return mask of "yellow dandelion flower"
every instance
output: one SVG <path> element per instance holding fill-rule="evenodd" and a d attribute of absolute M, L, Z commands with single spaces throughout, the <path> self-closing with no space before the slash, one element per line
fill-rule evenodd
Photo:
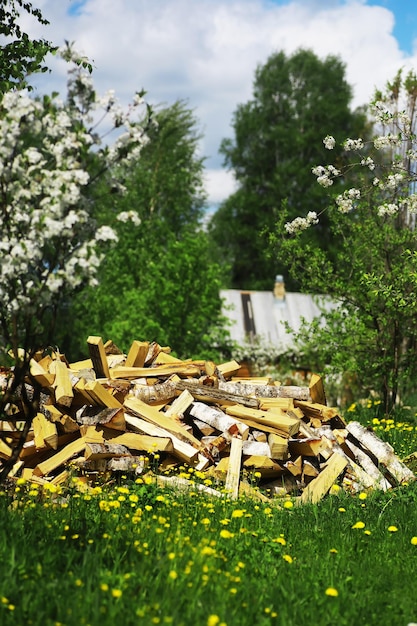
<path fill-rule="evenodd" d="M 285 561 L 289 563 L 293 563 L 293 559 L 290 555 L 286 554 L 285 553 L 282 557 Z"/>
<path fill-rule="evenodd" d="M 292 509 L 294 505 L 292 501 L 290 500 L 286 500 L 283 505 L 285 509 Z"/>
<path fill-rule="evenodd" d="M 239 518 L 244 516 L 245 512 L 245 510 L 239 509 L 235 509 L 232 513 L 232 518 Z"/>
<path fill-rule="evenodd" d="M 365 523 L 361 521 L 357 521 L 352 527 L 352 529 L 363 529 L 365 527 Z"/>
<path fill-rule="evenodd" d="M 364 530 L 364 534 L 369 536 L 370 534 L 371 536 L 371 531 L 369 530 Z"/>
<path fill-rule="evenodd" d="M 75 580 L 75 584 L 77 587 L 81 587 L 83 584 L 82 580 L 81 579 L 77 579 Z"/>
<path fill-rule="evenodd" d="M 325 591 L 325 595 L 326 595 L 330 597 L 337 597 L 339 594 L 337 590 L 333 587 L 328 587 Z"/>
<path fill-rule="evenodd" d="M 207 626 L 218 626 L 220 622 L 220 620 L 219 616 L 213 614 L 209 616 L 207 620 Z"/>
<path fill-rule="evenodd" d="M 360 500 L 365 500 L 367 497 L 367 493 L 365 492 L 361 492 L 358 497 L 359 497 Z"/>
<path fill-rule="evenodd" d="M 208 518 L 203 518 L 201 521 L 202 524 L 205 525 L 209 525 L 211 522 L 212 521 Z"/>
<path fill-rule="evenodd" d="M 173 570 L 171 570 L 168 575 L 171 580 L 176 580 L 178 578 L 178 574 L 177 571 Z"/>
<path fill-rule="evenodd" d="M 392 525 L 390 525 L 387 530 L 392 533 L 394 533 L 398 531 L 398 528 L 396 526 Z"/>
<path fill-rule="evenodd" d="M 335 495 L 339 493 L 341 488 L 340 487 L 338 484 L 333 484 L 330 489 L 329 493 L 332 495 Z"/>
<path fill-rule="evenodd" d="M 283 537 L 279 537 L 272 540 L 275 543 L 277 543 L 283 546 L 287 545 L 286 544 L 286 540 Z"/>
<path fill-rule="evenodd" d="M 234 533 L 231 532 L 226 529 L 222 529 L 220 532 L 220 537 L 222 537 L 224 539 L 229 539 L 234 537 Z"/>
<path fill-rule="evenodd" d="M 106 592 L 109 590 L 109 585 L 106 583 L 101 583 L 100 586 L 101 591 Z"/>
<path fill-rule="evenodd" d="M 413 545 L 417 545 L 417 536 L 413 536 L 411 539 L 411 544 Z"/>
<path fill-rule="evenodd" d="M 330 551 L 330 553 L 335 554 L 339 553 L 338 552 L 338 550 L 334 548 L 331 548 Z"/>
<path fill-rule="evenodd" d="M 113 598 L 120 598 L 122 595 L 122 590 L 120 589 L 114 588 L 116 589 L 112 589 L 111 594 Z"/>
<path fill-rule="evenodd" d="M 341 512 L 346 512 L 346 509 L 343 507 L 339 507 L 338 511 Z"/>

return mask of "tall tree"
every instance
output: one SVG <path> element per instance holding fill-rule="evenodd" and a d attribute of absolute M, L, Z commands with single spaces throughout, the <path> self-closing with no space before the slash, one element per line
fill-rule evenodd
<path fill-rule="evenodd" d="M 141 153 L 140 159 L 113 171 L 114 193 L 95 196 L 94 202 L 97 222 L 112 220 L 112 216 L 119 214 L 119 221 L 113 220 L 120 244 L 106 252 L 97 286 L 83 291 L 69 304 L 66 336 L 62 338 L 62 345 L 68 353 L 83 355 L 86 337 L 91 334 L 100 334 L 114 341 L 126 351 L 133 339 L 155 340 L 171 346 L 179 356 L 212 355 L 212 346 L 222 340 L 222 321 L 219 291 L 221 284 L 221 268 L 213 258 L 202 221 L 205 198 L 203 187 L 203 161 L 198 154 L 199 137 L 196 118 L 183 101 L 160 109 L 155 114 L 156 125 L 148 131 L 150 140 Z"/>
<path fill-rule="evenodd" d="M 304 236 L 315 227 L 317 216 L 299 217 L 285 224 L 284 215 L 276 231 L 276 246 L 284 256 L 293 274 L 300 277 L 304 288 L 328 294 L 336 305 L 332 312 L 311 327 L 306 326 L 299 337 L 300 346 L 314 369 L 341 374 L 347 372 L 356 377 L 363 393 L 377 392 L 387 414 L 399 399 L 403 399 L 416 390 L 417 362 L 417 244 L 415 224 L 417 209 L 417 147 L 416 142 L 417 120 L 417 76 L 412 72 L 405 76 L 400 72 L 384 91 L 378 93 L 370 108 L 375 124 L 375 137 L 366 145 L 362 138 L 348 138 L 342 145 L 349 163 L 346 167 L 333 169 L 326 163 L 316 169 L 317 181 L 329 191 L 332 202 L 325 208 L 331 230 L 339 239 L 339 246 L 333 257 L 317 246 L 310 245 Z M 329 183 L 335 176 L 355 184 L 338 194 Z M 329 150 L 335 145 L 333 137 L 325 137 Z M 352 179 L 354 170 L 360 173 Z"/>
<path fill-rule="evenodd" d="M 282 273 L 285 269 L 279 256 L 271 261 L 268 239 L 284 203 L 293 217 L 306 209 L 318 212 L 324 207 L 323 200 L 317 190 L 311 169 L 323 160 L 325 151 L 321 138 L 331 129 L 337 139 L 362 132 L 365 119 L 362 111 L 353 113 L 349 109 L 353 91 L 346 81 L 344 63 L 332 55 L 321 61 L 312 51 L 300 50 L 288 57 L 283 51 L 273 54 L 265 64 L 256 69 L 252 100 L 238 106 L 233 118 L 234 139 L 224 139 L 221 145 L 221 152 L 225 158 L 225 164 L 234 172 L 238 185 L 238 190 L 223 203 L 213 217 L 211 228 L 212 236 L 231 265 L 230 285 L 239 288 L 271 288 L 275 273 Z M 331 246 L 325 218 L 312 236 L 322 246 Z"/>
<path fill-rule="evenodd" d="M 22 0 L 0 0 L 0 34 L 2 41 L 0 48 L 0 94 L 15 88 L 29 87 L 28 78 L 31 74 L 39 72 L 46 72 L 48 68 L 44 64 L 44 60 L 48 52 L 54 51 L 55 47 L 45 39 L 32 39 L 22 29 L 20 24 L 22 11 L 32 16 L 40 23 L 44 25 L 50 24 L 43 16 L 39 8 L 33 7 L 33 3 Z"/>

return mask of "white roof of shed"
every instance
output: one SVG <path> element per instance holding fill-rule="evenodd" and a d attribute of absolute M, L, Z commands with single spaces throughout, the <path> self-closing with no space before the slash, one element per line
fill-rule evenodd
<path fill-rule="evenodd" d="M 223 311 L 232 323 L 229 329 L 232 339 L 241 345 L 246 342 L 249 336 L 261 338 L 281 349 L 285 349 L 291 346 L 293 342 L 291 334 L 287 333 L 284 323 L 287 323 L 293 332 L 298 332 L 301 327 L 303 317 L 308 324 L 321 315 L 321 307 L 328 309 L 335 307 L 328 298 L 323 296 L 316 296 L 299 293 L 286 293 L 283 299 L 276 298 L 272 291 L 245 291 L 234 289 L 220 291 L 220 295 L 223 300 Z"/>

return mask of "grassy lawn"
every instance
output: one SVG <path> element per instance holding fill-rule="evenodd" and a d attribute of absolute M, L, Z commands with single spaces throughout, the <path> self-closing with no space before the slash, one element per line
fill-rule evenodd
<path fill-rule="evenodd" d="M 75 479 L 70 490 L 61 493 L 21 483 L 13 497 L 5 491 L 0 498 L 0 624 L 49 626 L 167 624 L 190 626 L 242 625 L 321 626 L 333 625 L 402 626 L 417 621 L 417 483 L 383 492 L 363 493 L 352 496 L 336 488 L 318 505 L 294 506 L 292 499 L 264 502 L 210 498 L 192 491 L 185 495 L 157 488 L 140 477 L 135 483 L 127 477 L 118 484 L 85 492 L 80 481 Z M 417 450 L 417 435 L 413 415 L 402 421 L 385 422 L 375 416 L 374 406 L 353 410 L 345 417 L 372 422 L 379 435 L 392 442 L 406 454 Z"/>

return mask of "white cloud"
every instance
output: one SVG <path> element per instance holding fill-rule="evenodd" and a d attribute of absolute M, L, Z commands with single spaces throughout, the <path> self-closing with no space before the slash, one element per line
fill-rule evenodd
<path fill-rule="evenodd" d="M 212 205 L 215 205 L 221 202 L 224 198 L 229 196 L 237 189 L 236 182 L 232 172 L 220 169 L 205 169 L 205 186 Z"/>
<path fill-rule="evenodd" d="M 376 87 L 383 87 L 402 65 L 408 67 L 417 65 L 417 52 L 412 59 L 403 53 L 392 33 L 394 22 L 393 14 L 381 6 L 367 6 L 365 0 L 297 0 L 281 5 L 265 0 L 122 0 L 86 0 L 80 16 L 67 15 L 72 0 L 38 0 L 38 4 L 52 24 L 44 35 L 60 45 L 65 39 L 76 42 L 76 47 L 93 59 L 95 66 L 95 84 L 101 93 L 113 87 L 122 100 L 127 101 L 136 90 L 145 88 L 151 101 L 157 103 L 172 103 L 178 99 L 186 100 L 200 121 L 204 138 L 200 147 L 207 160 L 207 187 L 212 204 L 217 202 L 230 193 L 230 176 L 221 170 L 221 157 L 217 154 L 221 139 L 232 135 L 231 126 L 232 116 L 238 104 L 247 101 L 251 96 L 255 69 L 275 51 L 284 50 L 288 55 L 300 47 L 312 49 L 322 58 L 329 54 L 339 55 L 346 64 L 348 81 L 354 88 L 354 105 L 367 103 Z M 56 88 L 51 77 L 45 90 Z"/>

